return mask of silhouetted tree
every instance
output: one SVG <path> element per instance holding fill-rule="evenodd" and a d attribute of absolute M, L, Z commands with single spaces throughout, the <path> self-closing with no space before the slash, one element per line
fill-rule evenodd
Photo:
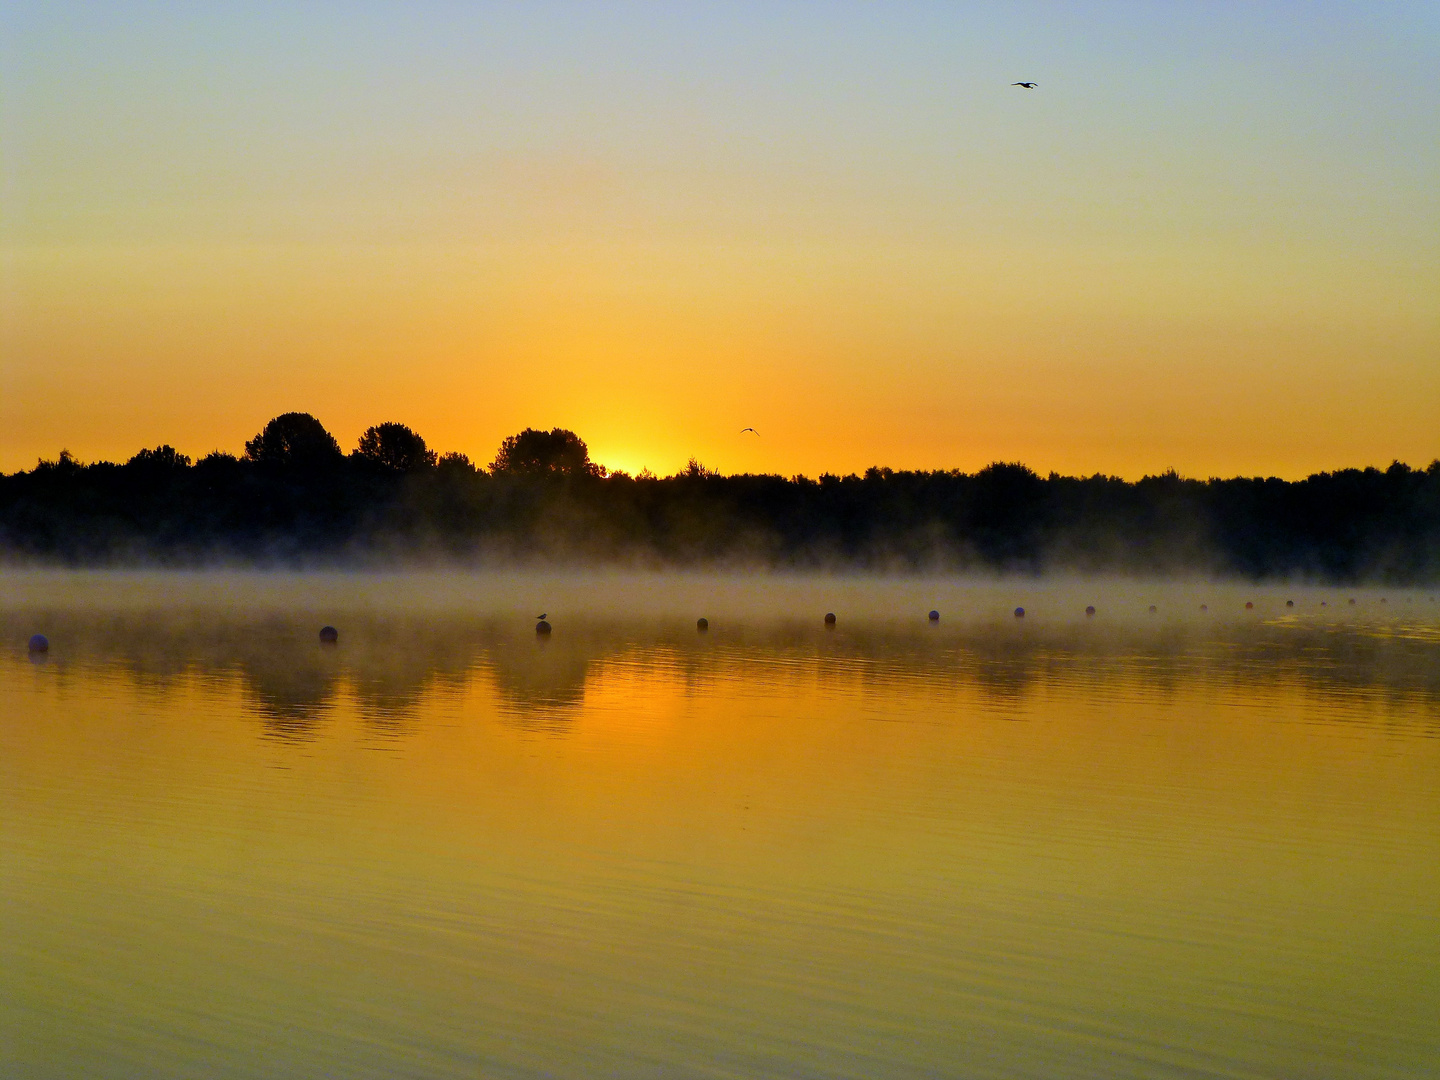
<path fill-rule="evenodd" d="M 503 441 L 491 468 L 495 473 L 529 474 L 599 475 L 600 469 L 589 461 L 588 449 L 584 441 L 572 431 L 556 428 L 548 432 L 528 428 L 519 434 L 508 437 Z"/>
<path fill-rule="evenodd" d="M 128 467 L 147 470 L 160 471 L 189 468 L 192 460 L 186 455 L 181 454 L 167 444 L 153 449 L 142 449 L 126 463 Z"/>
<path fill-rule="evenodd" d="M 476 473 L 476 468 L 466 454 L 451 451 L 444 454 L 438 458 L 437 467 L 445 472 Z"/>
<path fill-rule="evenodd" d="M 436 465 L 436 453 L 428 448 L 423 438 L 407 426 L 399 423 L 384 423 L 369 428 L 360 438 L 356 454 L 360 459 L 401 473 Z"/>
<path fill-rule="evenodd" d="M 245 444 L 245 458 L 251 462 L 282 466 L 317 467 L 336 463 L 343 457 L 338 443 L 316 418 L 306 413 L 293 412 L 281 415 L 271 420 L 257 436 Z"/>

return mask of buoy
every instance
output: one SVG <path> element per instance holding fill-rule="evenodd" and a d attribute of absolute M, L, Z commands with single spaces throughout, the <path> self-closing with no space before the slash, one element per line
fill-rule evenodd
<path fill-rule="evenodd" d="M 1094 616 L 1096 612 L 1095 606 L 1091 605 L 1085 608 L 1085 612 L 1086 616 Z"/>
<path fill-rule="evenodd" d="M 1200 612 L 1208 612 L 1208 604 L 1200 604 Z"/>
<path fill-rule="evenodd" d="M 1148 611 L 1151 614 L 1155 614 L 1157 611 L 1157 606 L 1153 604 L 1149 606 Z"/>
<path fill-rule="evenodd" d="M 1327 607 L 1328 603 L 1324 601 L 1321 601 L 1320 604 L 1321 607 Z"/>
<path fill-rule="evenodd" d="M 928 614 L 928 620 L 932 622 L 938 622 L 940 618 L 939 610 L 931 610 Z"/>
<path fill-rule="evenodd" d="M 552 628 L 548 621 L 542 620 L 538 621 L 535 629 L 538 636 L 548 636 L 551 632 Z"/>
<path fill-rule="evenodd" d="M 1352 597 L 1348 602 L 1350 606 L 1356 606 L 1356 600 Z"/>
<path fill-rule="evenodd" d="M 338 642 L 338 632 L 335 627 L 327 625 L 321 628 L 319 632 L 319 639 L 322 643 L 329 644 L 334 644 Z"/>
<path fill-rule="evenodd" d="M 1025 614 L 1025 611 L 1023 607 L 1018 607 L 1014 609 L 1014 616 L 1017 618 L 1023 618 Z"/>
<path fill-rule="evenodd" d="M 1249 602 L 1247 601 L 1245 605 L 1246 610 L 1251 610 L 1254 606 L 1253 602 Z"/>
<path fill-rule="evenodd" d="M 1382 597 L 1380 600 L 1381 605 L 1382 604 L 1386 604 L 1388 602 L 1386 598 Z"/>
<path fill-rule="evenodd" d="M 824 624 L 828 627 L 833 627 L 836 623 L 836 615 L 833 613 L 826 613 L 824 617 Z"/>
<path fill-rule="evenodd" d="M 28 651 L 32 653 L 43 653 L 48 652 L 49 646 L 48 640 L 43 634 L 35 634 L 28 640 Z"/>
<path fill-rule="evenodd" d="M 702 617 L 697 620 L 696 626 L 698 631 L 707 631 L 709 626 L 708 619 Z"/>
<path fill-rule="evenodd" d="M 1293 608 L 1294 604 L 1293 600 L 1287 600 L 1286 603 L 1287 608 Z"/>

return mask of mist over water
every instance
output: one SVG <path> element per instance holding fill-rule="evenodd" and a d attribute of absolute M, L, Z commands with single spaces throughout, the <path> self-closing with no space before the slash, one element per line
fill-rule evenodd
<path fill-rule="evenodd" d="M 0 1072 L 30 1076 L 1416 1076 L 1440 1063 L 1440 924 L 1440 607 L 1427 592 L 1120 580 L 673 574 L 339 574 L 28 572 L 0 578 Z M 50 637 L 48 654 L 25 653 L 35 632 Z M 324 624 L 339 628 L 338 646 L 318 642 Z"/>

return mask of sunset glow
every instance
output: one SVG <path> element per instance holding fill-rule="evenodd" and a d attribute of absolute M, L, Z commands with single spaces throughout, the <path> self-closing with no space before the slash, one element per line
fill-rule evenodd
<path fill-rule="evenodd" d="M 358 14 L 116 6 L 74 12 L 13 6 L 0 19 L 4 198 L 0 200 L 0 470 L 24 469 L 66 447 L 83 459 L 126 459 L 143 445 L 236 452 L 274 414 L 297 409 L 316 414 L 348 450 L 367 425 L 394 419 L 485 464 L 503 436 L 527 426 L 573 428 L 608 466 L 671 473 L 693 456 L 722 472 L 842 473 L 870 466 L 975 469 L 997 458 L 1070 473 L 1300 474 L 1401 459 L 1421 467 L 1440 454 L 1440 141 L 1440 21 L 1433 6 L 1135 5 L 1055 9 L 1049 5 L 781 8 L 368 7 Z"/>

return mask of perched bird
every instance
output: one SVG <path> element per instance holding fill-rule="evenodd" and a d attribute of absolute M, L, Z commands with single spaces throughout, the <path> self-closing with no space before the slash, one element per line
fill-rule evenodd
<path fill-rule="evenodd" d="M 544 620 L 547 618 L 547 614 L 543 613 L 534 617 L 538 620 Z"/>
<path fill-rule="evenodd" d="M 1021 87 L 1027 89 L 1035 89 L 1038 84 L 1034 82 L 1023 81 L 1013 83 L 1010 85 Z"/>
<path fill-rule="evenodd" d="M 758 438 L 758 432 L 752 427 L 748 427 L 741 429 L 741 434 L 748 432 L 756 434 Z"/>

